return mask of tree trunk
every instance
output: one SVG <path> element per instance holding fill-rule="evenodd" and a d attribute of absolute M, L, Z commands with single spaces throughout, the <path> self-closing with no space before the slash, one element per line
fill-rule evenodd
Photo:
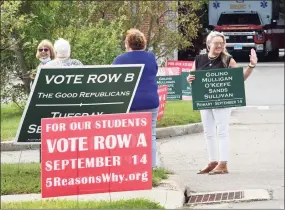
<path fill-rule="evenodd" d="M 19 41 L 15 41 L 15 43 L 13 49 L 14 52 L 16 56 L 18 63 L 19 67 L 19 71 L 20 77 L 22 80 L 24 84 L 25 88 L 25 90 L 27 93 L 28 95 L 30 92 L 30 81 L 31 81 L 29 76 L 29 72 L 25 61 L 24 54 L 23 50 L 22 49 L 21 45 Z M 13 33 L 13 38 L 16 40 L 18 40 L 18 38 L 16 34 L 16 32 Z"/>
<path fill-rule="evenodd" d="M 151 14 L 150 21 L 147 34 L 147 45 L 146 50 L 148 51 L 151 45 L 151 42 L 150 44 L 151 40 L 151 37 L 152 33 L 151 35 L 153 28 L 153 26 L 154 18 Z M 155 45 L 153 42 L 153 46 Z"/>

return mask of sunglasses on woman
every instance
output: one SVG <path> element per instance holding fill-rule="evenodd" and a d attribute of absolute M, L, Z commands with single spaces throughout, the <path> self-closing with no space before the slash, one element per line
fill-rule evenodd
<path fill-rule="evenodd" d="M 220 42 L 213 42 L 213 43 L 215 47 L 222 46 L 222 48 L 225 44 L 226 43 Z"/>
<path fill-rule="evenodd" d="M 44 52 L 42 51 L 47 52 L 50 50 L 46 48 L 43 49 L 41 48 L 40 47 L 39 52 Z"/>

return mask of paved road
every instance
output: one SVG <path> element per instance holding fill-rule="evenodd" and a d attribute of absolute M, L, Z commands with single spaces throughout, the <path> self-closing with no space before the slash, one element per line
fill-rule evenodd
<path fill-rule="evenodd" d="M 284 63 L 280 63 L 277 65 L 269 64 L 265 65 L 265 64 L 258 66 L 256 68 L 252 74 L 245 83 L 247 103 L 249 105 L 256 105 L 260 106 L 265 105 L 284 105 Z"/>
<path fill-rule="evenodd" d="M 181 184 L 189 186 L 192 191 L 201 192 L 228 190 L 259 189 L 267 189 L 273 191 L 273 200 L 269 201 L 259 202 L 227 204 L 210 206 L 207 208 L 255 208 L 259 209 L 267 208 L 284 209 L 284 64 L 267 66 L 257 67 L 252 75 L 246 83 L 246 94 L 248 107 L 239 108 L 233 111 L 232 116 L 233 120 L 239 124 L 230 127 L 231 140 L 231 145 L 229 166 L 230 174 L 226 175 L 211 176 L 207 175 L 196 175 L 199 169 L 207 164 L 207 154 L 203 134 L 189 135 L 161 141 L 159 148 L 159 153 L 161 156 L 161 165 L 179 174 L 177 181 Z"/>

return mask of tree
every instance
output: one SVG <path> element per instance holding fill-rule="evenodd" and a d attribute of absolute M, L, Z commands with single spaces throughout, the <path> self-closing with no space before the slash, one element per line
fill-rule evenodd
<path fill-rule="evenodd" d="M 156 55 L 157 59 L 165 58 L 175 50 L 187 48 L 192 45 L 192 40 L 197 36 L 197 32 L 202 25 L 199 22 L 199 18 L 195 11 L 199 10 L 205 1 L 178 1 L 180 2 L 174 1 L 127 1 L 121 4 L 117 14 L 126 16 L 124 24 L 125 28 L 139 28 L 146 34 L 147 40 L 147 50 L 152 50 Z M 188 11 L 183 13 L 179 11 L 184 10 Z"/>
<path fill-rule="evenodd" d="M 12 58 L 15 57 L 18 64 L 20 68 L 14 68 L 18 74 L 21 74 L 23 81 L 26 85 L 26 91 L 29 92 L 29 80 L 27 76 L 28 68 L 25 62 L 24 54 L 23 49 L 25 45 L 23 45 L 23 40 L 25 37 L 25 33 L 18 33 L 22 30 L 29 27 L 33 16 L 26 15 L 19 12 L 21 9 L 23 4 L 19 1 L 13 1 L 9 2 L 5 1 L 1 4 L 1 65 L 5 60 L 9 62 L 14 59 Z"/>
<path fill-rule="evenodd" d="M 88 27 L 84 30 L 79 31 L 76 37 L 76 41 L 74 41 L 73 48 L 73 56 L 80 59 L 83 63 L 88 64 L 95 64 L 100 65 L 111 64 L 115 57 L 124 52 L 120 46 L 121 37 L 124 31 L 122 24 L 122 21 L 118 20 L 104 21 L 106 20 L 100 19 L 94 27 L 90 28 Z"/>
<path fill-rule="evenodd" d="M 167 56 L 176 49 L 182 49 L 191 45 L 191 40 L 195 37 L 200 26 L 197 16 L 195 12 L 200 6 L 200 1 L 183 1 L 179 3 L 172 1 L 83 1 L 76 0 L 58 1 L 27 1 L 2 1 L 1 6 L 1 62 L 5 67 L 6 73 L 2 74 L 6 77 L 14 73 L 21 78 L 24 84 L 23 89 L 24 93 L 29 93 L 30 89 L 30 80 L 29 76 L 32 71 L 36 69 L 38 61 L 35 57 L 37 44 L 42 40 L 47 39 L 53 41 L 59 38 L 63 38 L 70 41 L 72 49 L 72 57 L 79 59 L 85 64 L 91 65 L 100 64 L 110 64 L 116 56 L 124 51 L 123 41 L 126 30 L 133 27 L 141 29 L 146 35 L 147 39 L 147 50 L 152 50 L 156 55 L 158 60 Z M 178 13 L 179 9 L 187 7 L 187 13 Z M 184 33 L 177 29 L 179 24 Z"/>
<path fill-rule="evenodd" d="M 41 40 L 46 39 L 53 41 L 61 37 L 70 41 L 72 49 L 72 56 L 80 60 L 86 64 L 101 64 L 110 63 L 121 51 L 120 44 L 122 32 L 121 26 L 122 22 L 120 21 L 121 17 L 108 21 L 104 21 L 100 15 L 101 10 L 105 10 L 110 3 L 99 2 L 73 1 L 4 1 L 1 5 L 1 62 L 7 72 L 1 72 L 3 77 L 2 81 L 6 81 L 13 74 L 21 78 L 24 84 L 22 89 L 27 95 L 30 91 L 30 73 L 35 70 L 39 62 L 35 57 L 37 45 Z M 5 94 L 1 92 L 1 97 L 14 92 L 7 90 Z M 4 90 L 7 84 L 1 82 L 1 89 Z M 101 44 L 103 41 L 109 45 Z"/>

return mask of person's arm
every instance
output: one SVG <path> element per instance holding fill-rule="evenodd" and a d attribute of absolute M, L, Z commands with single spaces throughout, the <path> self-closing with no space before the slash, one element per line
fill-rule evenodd
<path fill-rule="evenodd" d="M 254 69 L 249 66 L 248 66 L 244 68 L 244 81 L 250 76 L 253 70 Z M 230 63 L 230 68 L 237 68 L 239 67 L 236 62 L 233 58 L 231 58 Z"/>
<path fill-rule="evenodd" d="M 194 61 L 192 67 L 190 71 L 195 71 L 196 69 L 196 61 Z"/>
<path fill-rule="evenodd" d="M 191 75 L 190 72 L 187 78 L 187 81 L 191 84 L 194 79 L 195 79 L 195 75 Z M 191 72 L 196 70 L 196 59 L 193 63 L 192 67 L 190 71 Z"/>
<path fill-rule="evenodd" d="M 253 70 L 254 69 L 257 62 L 257 57 L 255 52 L 256 51 L 252 49 L 251 51 L 250 60 L 250 64 L 246 67 L 244 69 L 244 81 L 250 76 Z M 236 62 L 233 58 L 231 58 L 229 66 L 231 67 L 229 68 L 235 68 L 239 67 Z"/>

